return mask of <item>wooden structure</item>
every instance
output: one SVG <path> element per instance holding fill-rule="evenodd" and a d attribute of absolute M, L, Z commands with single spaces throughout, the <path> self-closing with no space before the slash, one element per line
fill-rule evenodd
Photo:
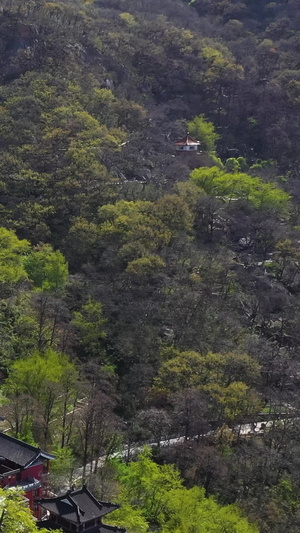
<path fill-rule="evenodd" d="M 106 525 L 102 523 L 102 518 L 109 513 L 119 508 L 116 504 L 100 501 L 95 498 L 85 485 L 80 490 L 71 490 L 60 496 L 49 498 L 42 498 L 37 502 L 45 512 L 44 518 L 37 523 L 39 527 L 51 530 L 60 529 L 65 533 L 78 533 L 83 531 L 87 533 L 126 533 L 125 529 L 114 526 Z"/>
<path fill-rule="evenodd" d="M 175 143 L 175 146 L 176 154 L 182 153 L 193 152 L 191 153 L 198 152 L 199 152 L 201 144 L 201 142 L 196 140 L 187 132 L 186 136 L 181 139 Z"/>
<path fill-rule="evenodd" d="M 41 518 L 40 510 L 36 504 L 35 499 L 40 498 L 47 494 L 47 490 L 50 460 L 54 459 L 54 456 L 41 450 L 40 448 L 30 445 L 18 439 L 9 436 L 4 433 L 0 433 L 0 486 L 5 489 L 12 488 L 16 488 L 24 492 L 30 507 L 36 518 Z"/>

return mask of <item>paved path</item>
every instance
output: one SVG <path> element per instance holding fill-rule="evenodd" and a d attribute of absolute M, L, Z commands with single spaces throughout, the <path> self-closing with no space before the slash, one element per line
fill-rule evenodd
<path fill-rule="evenodd" d="M 261 434 L 268 428 L 272 427 L 273 421 L 262 421 L 253 423 L 243 424 L 240 426 L 236 426 L 235 431 L 239 436 L 256 435 Z M 110 455 L 109 458 L 126 458 L 131 457 L 142 451 L 145 446 L 154 447 L 158 447 L 156 442 L 151 443 L 145 443 L 141 445 L 133 445 L 128 454 L 128 446 L 124 446 L 121 451 L 116 452 Z M 194 441 L 200 437 L 198 436 L 190 437 L 187 439 L 183 436 L 168 439 L 160 441 L 160 447 L 172 446 L 187 441 Z M 73 476 L 73 482 L 75 483 L 82 479 L 84 470 L 83 466 L 75 469 Z M 96 466 L 96 459 L 93 462 L 86 465 L 85 472 L 85 477 L 88 477 L 94 470 Z M 107 456 L 99 456 L 97 463 L 98 468 L 104 465 L 107 460 Z M 202 436 L 207 436 L 215 432 L 211 431 Z M 278 420 L 274 421 L 278 423 Z"/>

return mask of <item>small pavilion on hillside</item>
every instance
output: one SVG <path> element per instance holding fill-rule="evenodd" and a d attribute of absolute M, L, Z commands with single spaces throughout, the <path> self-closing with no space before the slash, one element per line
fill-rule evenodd
<path fill-rule="evenodd" d="M 196 140 L 187 132 L 187 134 L 181 139 L 175 143 L 175 145 L 176 153 L 185 152 L 196 152 L 200 150 L 201 142 Z"/>
<path fill-rule="evenodd" d="M 126 533 L 126 529 L 115 526 L 106 525 L 102 523 L 102 517 L 119 508 L 119 505 L 107 502 L 103 502 L 96 499 L 85 485 L 81 489 L 75 490 L 71 490 L 60 496 L 49 498 L 44 498 L 37 500 L 37 504 L 44 510 L 45 515 L 43 519 L 38 522 L 38 527 L 50 530 L 60 529 L 65 533 L 78 533 L 83 531 L 87 533 Z"/>

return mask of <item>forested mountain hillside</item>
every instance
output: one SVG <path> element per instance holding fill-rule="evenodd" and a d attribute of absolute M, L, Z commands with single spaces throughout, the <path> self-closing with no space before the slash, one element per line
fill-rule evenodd
<path fill-rule="evenodd" d="M 3 429 L 58 453 L 52 483 L 56 491 L 71 473 L 74 463 L 83 465 L 132 443 L 157 442 L 157 467 L 146 454 L 134 467 L 119 467 L 125 505 L 124 524 L 134 533 L 156 527 L 160 531 L 235 532 L 296 533 L 300 528 L 299 405 L 300 345 L 300 212 L 299 208 L 300 70 L 300 14 L 297 0 L 268 1 L 202 0 L 63 0 L 59 2 L 2 0 L 0 8 L 0 337 L 1 412 Z M 165 507 L 153 512 L 145 481 L 143 500 L 134 492 L 135 482 L 144 467 L 157 490 L 165 482 L 173 491 Z M 90 480 L 100 497 L 115 497 L 117 483 L 111 481 L 113 467 L 96 465 Z M 201 152 L 176 154 L 174 143 L 188 132 L 201 142 Z M 171 448 L 159 448 L 161 440 L 181 436 L 191 439 Z M 262 431 L 245 436 L 245 424 L 263 422 Z M 170 521 L 181 498 L 186 498 L 185 512 Z M 195 509 L 195 524 L 189 521 L 189 504 Z M 245 520 L 231 504 L 238 505 L 250 523 Z M 217 518 L 209 526 L 207 512 Z"/>

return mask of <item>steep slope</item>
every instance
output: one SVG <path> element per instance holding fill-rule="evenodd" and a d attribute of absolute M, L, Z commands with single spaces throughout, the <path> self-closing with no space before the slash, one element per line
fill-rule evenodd
<path fill-rule="evenodd" d="M 5 414 L 14 433 L 58 448 L 63 460 L 73 453 L 83 464 L 108 451 L 121 439 L 146 441 L 179 434 L 205 436 L 159 458 L 177 463 L 189 485 L 199 484 L 224 503 L 240 503 L 254 519 L 259 514 L 262 532 L 297 532 L 299 469 L 299 423 L 298 419 L 300 290 L 298 181 L 299 95 L 299 19 L 294 1 L 265 2 L 153 0 L 45 1 L 2 0 L 0 16 L 0 248 L 0 366 Z M 236 429 L 239 423 L 287 416 L 287 423 L 276 423 L 262 435 L 242 439 Z M 202 154 L 175 156 L 173 143 L 189 129 L 201 142 Z M 40 369 L 33 377 L 32 366 Z"/>

